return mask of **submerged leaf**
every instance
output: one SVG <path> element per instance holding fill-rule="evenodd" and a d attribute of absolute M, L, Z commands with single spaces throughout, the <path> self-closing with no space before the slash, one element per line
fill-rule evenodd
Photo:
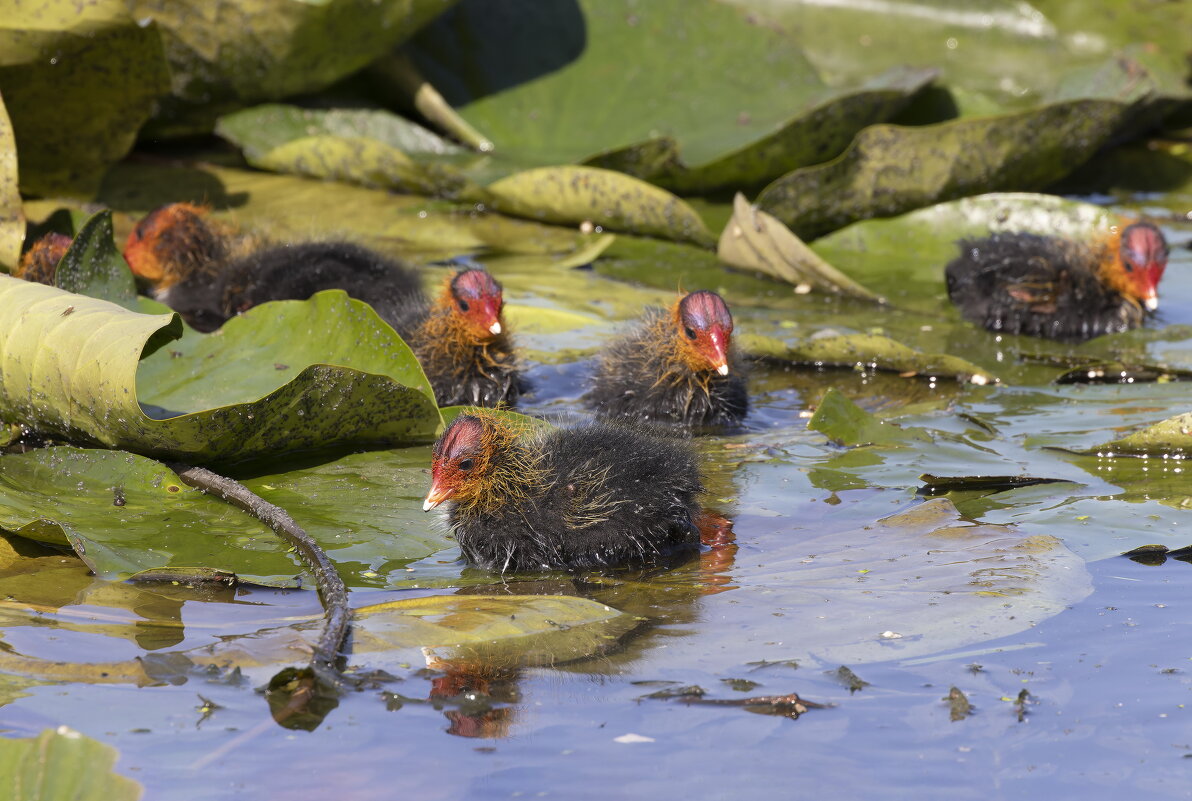
<path fill-rule="evenodd" d="M 905 429 L 895 424 L 880 420 L 856 405 L 842 393 L 832 387 L 823 397 L 808 424 L 808 428 L 823 433 L 837 445 L 850 446 L 882 445 L 889 446 L 918 442 L 930 441 L 930 435 L 919 429 Z"/>
<path fill-rule="evenodd" d="M 1054 483 L 1073 483 L 1066 479 L 1046 478 L 1027 476 L 965 476 L 943 477 L 925 473 L 918 478 L 925 483 L 918 489 L 918 494 L 931 496 L 960 491 L 989 491 L 996 492 L 1029 486 Z"/>
<path fill-rule="evenodd" d="M 59 436 L 142 452 L 206 461 L 242 458 L 256 454 L 340 444 L 373 442 L 395 444 L 428 440 L 441 424 L 431 391 L 411 351 L 372 309 L 338 291 L 320 293 L 308 301 L 287 301 L 257 306 L 212 335 L 186 334 L 175 316 L 138 314 L 102 301 L 0 275 L 0 415 Z"/>
<path fill-rule="evenodd" d="M 35 738 L 14 739 L 0 738 L 0 790 L 0 794 L 16 801 L 136 801 L 142 797 L 143 788 L 137 782 L 113 772 L 118 753 L 115 749 L 65 726 L 55 729 L 47 729 Z"/>
<path fill-rule="evenodd" d="M 527 666 L 561 664 L 602 653 L 615 647 L 621 637 L 639 625 L 639 619 L 588 599 L 575 597 L 504 595 L 499 596 L 457 595 L 422 597 L 367 606 L 355 611 L 353 625 L 353 657 L 371 667 L 403 671 L 416 661 L 436 669 L 480 664 L 491 670 L 511 670 Z M 154 654 L 152 658 L 112 663 L 60 662 L 0 649 L 0 670 L 25 676 L 86 682 L 155 684 L 166 678 L 183 681 L 187 672 L 212 664 L 249 671 L 259 668 L 271 669 L 303 659 L 319 635 L 319 617 L 305 615 L 290 625 L 260 629 L 240 635 L 224 632 L 216 644 L 185 651 Z M 154 677 L 158 668 L 169 668 L 161 677 Z"/>

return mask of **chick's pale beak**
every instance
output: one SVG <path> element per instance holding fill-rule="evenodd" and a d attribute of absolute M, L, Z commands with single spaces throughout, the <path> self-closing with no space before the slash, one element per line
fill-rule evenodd
<path fill-rule="evenodd" d="M 490 334 L 497 335 L 501 334 L 502 330 L 502 324 L 498 321 L 494 321 L 489 328 Z"/>
<path fill-rule="evenodd" d="M 1152 295 L 1145 298 L 1144 303 L 1145 308 L 1149 311 L 1156 311 L 1159 305 L 1157 296 Z"/>
<path fill-rule="evenodd" d="M 714 370 L 722 376 L 728 376 L 729 368 L 727 361 L 728 339 L 729 334 L 718 325 L 713 325 L 707 334 L 710 353 L 710 361 Z"/>
<path fill-rule="evenodd" d="M 453 492 L 452 489 L 439 486 L 437 482 L 433 483 L 424 501 L 423 508 L 424 512 L 432 510 L 448 499 Z"/>

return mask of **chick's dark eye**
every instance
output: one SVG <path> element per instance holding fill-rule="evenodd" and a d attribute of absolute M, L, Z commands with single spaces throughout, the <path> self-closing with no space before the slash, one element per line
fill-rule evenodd
<path fill-rule="evenodd" d="M 685 327 L 684 330 L 685 335 L 691 340 L 695 340 L 697 337 L 696 332 L 690 327 Z"/>
<path fill-rule="evenodd" d="M 458 308 L 463 312 L 467 312 L 469 309 L 469 305 L 466 300 L 460 299 L 458 302 Z"/>
<path fill-rule="evenodd" d="M 460 469 L 465 471 L 470 470 L 474 467 L 474 459 L 468 458 L 460 461 L 458 465 Z"/>

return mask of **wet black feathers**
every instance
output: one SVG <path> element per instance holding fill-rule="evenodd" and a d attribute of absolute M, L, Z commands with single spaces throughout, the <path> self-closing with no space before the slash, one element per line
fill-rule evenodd
<path fill-rule="evenodd" d="M 998 233 L 982 239 L 968 239 L 958 242 L 961 254 L 946 266 L 947 293 L 964 318 L 995 332 L 1037 336 L 1066 341 L 1083 341 L 1103 334 L 1128 330 L 1142 323 L 1143 309 L 1106 285 L 1096 273 L 1099 253 L 1085 245 L 1057 238 L 1023 233 Z"/>
<path fill-rule="evenodd" d="M 720 426 L 734 424 L 744 418 L 748 410 L 748 398 L 741 359 L 731 349 L 729 355 L 729 375 L 723 376 L 713 373 L 697 374 L 685 365 L 660 341 L 658 333 L 669 321 L 664 319 L 669 313 L 661 309 L 648 309 L 641 323 L 628 333 L 610 343 L 600 355 L 589 392 L 584 397 L 585 403 L 602 417 L 613 419 L 644 420 L 679 423 L 688 426 Z"/>
<path fill-rule="evenodd" d="M 636 428 L 600 423 L 546 433 L 531 445 L 539 455 L 542 480 L 527 488 L 526 497 L 505 503 L 494 511 L 482 513 L 452 508 L 450 519 L 465 558 L 475 565 L 496 571 L 579 570 L 656 562 L 681 551 L 694 551 L 699 544 L 697 496 L 703 491 L 692 446 L 685 440 L 661 439 Z"/>

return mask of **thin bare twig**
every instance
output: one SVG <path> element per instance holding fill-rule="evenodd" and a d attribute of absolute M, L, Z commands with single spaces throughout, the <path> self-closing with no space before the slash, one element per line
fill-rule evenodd
<path fill-rule="evenodd" d="M 324 609 L 324 624 L 322 633 L 314 649 L 310 665 L 315 674 L 338 684 L 339 676 L 337 662 L 350 625 L 350 611 L 348 605 L 348 590 L 324 551 L 292 518 L 285 510 L 264 500 L 238 482 L 204 468 L 172 463 L 170 467 L 183 482 L 204 492 L 216 496 L 248 513 L 265 524 L 296 549 L 303 562 L 314 575 L 317 587 Z"/>

